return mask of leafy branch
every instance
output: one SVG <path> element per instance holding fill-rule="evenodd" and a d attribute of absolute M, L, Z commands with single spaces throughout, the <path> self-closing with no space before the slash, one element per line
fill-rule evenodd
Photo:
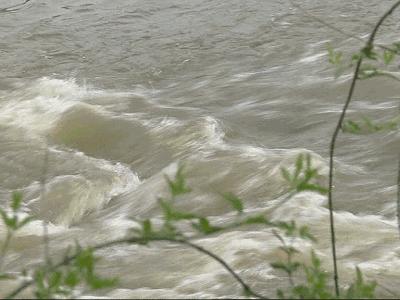
<path fill-rule="evenodd" d="M 334 209 L 333 204 L 333 178 L 334 158 L 336 147 L 336 143 L 339 133 L 343 126 L 343 122 L 348 108 L 353 96 L 356 85 L 361 69 L 362 64 L 365 57 L 373 59 L 374 55 L 373 53 L 375 37 L 380 27 L 389 15 L 390 16 L 397 7 L 400 6 L 400 1 L 396 1 L 384 14 L 378 21 L 374 27 L 364 47 L 361 51 L 362 55 L 358 55 L 356 62 L 356 66 L 353 75 L 349 91 L 341 113 L 331 139 L 329 150 L 329 173 L 328 196 L 328 202 L 330 214 L 330 223 L 331 241 L 332 255 L 334 270 L 334 279 L 336 295 L 338 297 L 340 296 L 338 271 L 337 266 L 336 247 L 336 243 L 334 219 L 333 213 Z"/>

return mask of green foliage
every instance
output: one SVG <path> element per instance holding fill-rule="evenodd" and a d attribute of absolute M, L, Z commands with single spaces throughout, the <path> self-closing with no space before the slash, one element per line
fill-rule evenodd
<path fill-rule="evenodd" d="M 206 234 L 211 234 L 221 230 L 224 228 L 211 225 L 208 219 L 204 217 L 200 217 L 202 218 L 199 218 L 197 223 L 192 223 L 193 228 L 194 228 L 201 233 Z"/>
<path fill-rule="evenodd" d="M 321 261 L 313 250 L 311 253 L 311 263 L 310 265 L 294 260 L 294 255 L 300 252 L 298 249 L 294 248 L 291 244 L 287 244 L 285 240 L 278 232 L 274 231 L 275 236 L 281 241 L 282 245 L 279 249 L 283 251 L 286 255 L 286 260 L 274 262 L 270 264 L 272 268 L 283 272 L 287 274 L 290 288 L 285 293 L 281 290 L 277 289 L 277 298 L 282 299 L 336 299 L 334 292 L 328 283 L 328 273 L 322 269 Z M 359 299 L 374 298 L 374 293 L 377 282 L 365 282 L 361 272 L 357 267 L 356 272 L 356 279 L 345 292 L 346 299 Z M 302 226 L 299 230 L 296 230 L 297 226 L 293 221 L 280 226 L 286 236 L 291 238 L 295 237 L 309 239 L 310 234 L 307 227 Z M 293 273 L 302 271 L 303 282 L 296 283 L 293 278 Z M 314 236 L 310 240 L 315 241 Z"/>
<path fill-rule="evenodd" d="M 357 266 L 356 271 L 356 281 L 352 284 L 351 285 L 346 292 L 346 298 L 349 299 L 373 299 L 374 297 L 375 287 L 376 289 L 377 284 L 375 281 L 369 282 L 365 282 L 363 278 L 363 276 L 361 271 Z"/>
<path fill-rule="evenodd" d="M 392 51 L 388 50 L 384 50 L 383 55 L 383 60 L 386 66 L 387 65 L 388 65 L 394 60 L 396 53 Z"/>
<path fill-rule="evenodd" d="M 343 61 L 343 52 L 339 51 L 335 51 L 331 45 L 328 45 L 328 60 L 330 64 L 332 64 L 335 68 L 335 75 L 336 79 L 338 77 L 345 71 L 346 67 L 346 66 Z"/>
<path fill-rule="evenodd" d="M 306 191 L 312 191 L 317 192 L 321 194 L 327 194 L 327 189 L 314 181 L 319 176 L 318 169 L 311 166 L 311 158 L 310 154 L 302 155 L 304 154 L 299 154 L 296 159 L 295 168 L 294 172 L 291 174 L 287 168 L 281 168 L 281 173 L 283 178 L 288 182 L 290 190 L 297 192 Z"/>
<path fill-rule="evenodd" d="M 241 222 L 239 223 L 242 225 L 262 224 L 266 225 L 270 225 L 273 223 L 270 223 L 268 219 L 263 215 L 253 215 L 255 216 L 250 216 L 246 218 Z"/>
<path fill-rule="evenodd" d="M 174 179 L 167 179 L 170 197 L 158 199 L 164 221 L 161 225 L 149 219 L 145 219 L 140 222 L 140 227 L 130 231 L 134 233 L 126 242 L 146 245 L 153 241 L 166 241 L 187 242 L 188 238 L 179 230 L 181 222 L 189 222 L 198 234 L 205 236 L 240 226 L 253 225 L 262 225 L 273 228 L 273 233 L 281 242 L 280 250 L 286 255 L 286 260 L 271 262 L 271 267 L 288 275 L 289 283 L 289 288 L 285 290 L 277 290 L 277 297 L 283 299 L 326 299 L 335 298 L 327 279 L 327 273 L 322 269 L 320 260 L 315 253 L 311 251 L 311 266 L 295 260 L 300 251 L 291 244 L 297 238 L 317 242 L 307 226 L 299 226 L 293 221 L 286 222 L 282 221 L 271 222 L 264 214 L 257 214 L 244 216 L 244 203 L 240 198 L 231 193 L 223 194 L 223 199 L 227 201 L 237 213 L 236 219 L 221 226 L 213 225 L 208 217 L 180 210 L 175 207 L 176 197 L 190 192 L 191 189 L 187 186 L 183 170 L 179 168 Z M 117 283 L 117 279 L 100 277 L 94 272 L 97 261 L 91 248 L 83 249 L 77 245 L 75 254 L 71 256 L 66 255 L 63 261 L 56 266 L 47 264 L 37 267 L 34 271 L 33 280 L 35 297 L 40 299 L 57 298 L 73 298 L 79 295 L 78 291 L 99 289 L 111 287 Z M 325 193 L 326 189 L 315 183 L 315 178 L 319 176 L 317 168 L 312 167 L 311 156 L 300 154 L 297 158 L 292 172 L 284 168 L 281 169 L 283 177 L 288 181 L 291 190 L 295 193 L 308 190 Z M 360 270 L 357 269 L 357 278 L 345 292 L 348 298 L 373 298 L 376 283 L 365 282 Z M 17 218 L 22 202 L 21 194 L 13 194 L 9 212 L 4 211 L 4 220 L 11 232 L 20 228 L 31 219 L 25 218 Z M 256 295 L 249 286 L 243 285 L 244 295 L 251 297 Z M 303 282 L 295 282 L 294 274 L 303 274 Z M 287 237 L 290 242 L 288 243 L 281 233 Z"/>
<path fill-rule="evenodd" d="M 33 218 L 29 216 L 21 218 L 20 213 L 21 206 L 22 202 L 22 194 L 17 192 L 13 192 L 11 200 L 9 206 L 9 213 L 5 210 L 0 208 L 0 215 L 3 222 L 6 226 L 8 231 L 16 231 L 18 230 L 33 220 Z"/>
<path fill-rule="evenodd" d="M 186 220 L 198 218 L 198 216 L 192 213 L 191 213 L 180 211 L 174 208 L 172 204 L 167 201 L 160 198 L 159 203 L 163 211 L 165 219 L 167 222 L 172 221 Z"/>
<path fill-rule="evenodd" d="M 367 134 L 374 133 L 382 131 L 389 131 L 397 129 L 400 122 L 400 117 L 397 117 L 385 122 L 378 123 L 373 121 L 367 117 L 362 117 L 361 121 L 348 120 L 343 123 L 342 130 L 343 132 L 355 134 Z"/>
<path fill-rule="evenodd" d="M 231 193 L 227 193 L 223 195 L 224 199 L 230 203 L 233 209 L 235 209 L 238 213 L 239 214 L 243 213 L 243 204 L 242 200 L 235 195 Z"/>
<path fill-rule="evenodd" d="M 17 231 L 26 225 L 34 219 L 30 216 L 21 217 L 22 194 L 18 192 L 14 192 L 9 203 L 8 209 L 4 209 L 0 208 L 0 217 L 6 228 L 6 236 L 4 241 L 1 246 L 0 251 L 0 272 L 1 272 L 7 251 L 12 238 Z M 0 273 L 0 280 L 7 279 L 7 274 Z"/>
<path fill-rule="evenodd" d="M 364 47 L 361 51 L 361 55 L 365 58 L 372 60 L 377 60 L 378 56 L 378 55 L 373 46 L 374 45 L 369 44 L 368 46 Z"/>
<path fill-rule="evenodd" d="M 172 180 L 167 176 L 165 176 L 166 179 L 170 189 L 170 191 L 173 197 L 190 192 L 192 190 L 188 187 L 187 187 L 185 178 L 183 174 L 183 169 L 185 168 L 181 165 L 182 166 L 179 166 L 174 179 Z"/>
<path fill-rule="evenodd" d="M 44 267 L 37 269 L 34 274 L 35 293 L 36 298 L 43 299 L 73 297 L 76 290 L 80 287 L 86 287 L 91 290 L 95 290 L 104 288 L 108 288 L 116 285 L 117 279 L 102 278 L 95 274 L 95 266 L 97 259 L 94 257 L 93 250 L 89 248 L 85 249 L 78 248 L 72 264 L 66 265 L 64 269 L 56 269 Z"/>
<path fill-rule="evenodd" d="M 398 55 L 400 54 L 400 43 L 395 43 L 390 46 L 377 49 L 372 45 L 365 47 L 359 51 L 350 55 L 350 59 L 346 63 L 343 52 L 334 50 L 331 46 L 328 46 L 328 57 L 329 61 L 335 68 L 335 77 L 339 77 L 341 75 L 347 70 L 351 70 L 360 59 L 363 59 L 356 79 L 363 80 L 379 76 L 384 76 L 399 81 L 400 78 L 390 72 L 383 70 L 382 67 L 386 67 L 393 63 Z M 369 62 L 365 64 L 364 60 Z"/>

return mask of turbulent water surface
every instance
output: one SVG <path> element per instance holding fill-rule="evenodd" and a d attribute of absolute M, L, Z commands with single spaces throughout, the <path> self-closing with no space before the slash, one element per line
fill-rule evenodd
<path fill-rule="evenodd" d="M 3 206 L 15 189 L 24 193 L 24 210 L 35 216 L 36 220 L 20 231 L 11 246 L 4 268 L 15 271 L 37 264 L 42 258 L 42 220 L 48 221 L 51 253 L 62 253 L 75 239 L 84 244 L 94 244 L 124 236 L 137 219 L 150 217 L 161 220 L 157 197 L 168 195 L 164 174 L 173 175 L 180 162 L 185 162 L 188 181 L 193 191 L 177 200 L 180 207 L 212 217 L 213 221 L 222 224 L 235 217 L 219 193 L 232 192 L 244 199 L 247 212 L 264 212 L 273 220 L 292 220 L 309 225 L 319 241 L 315 247 L 327 270 L 331 270 L 328 218 L 326 197 L 310 192 L 301 193 L 283 204 L 277 205 L 288 190 L 279 168 L 291 166 L 299 153 L 309 153 L 322 172 L 321 182 L 327 179 L 329 140 L 349 86 L 350 77 L 346 75 L 336 80 L 327 60 L 327 43 L 349 52 L 359 48 L 360 42 L 343 36 L 316 22 L 285 0 L 61 0 L 32 0 L 18 10 L 0 10 L 0 199 Z M 379 280 L 381 296 L 390 296 L 389 290 L 399 294 L 400 251 L 395 219 L 396 171 L 400 133 L 392 131 L 362 136 L 340 135 L 335 172 L 335 213 L 338 241 L 339 270 L 343 281 L 350 278 L 356 265 L 360 266 L 367 276 Z M 100 296 L 128 298 L 183 298 L 238 297 L 243 292 L 230 275 L 215 262 L 185 247 L 160 243 L 152 246 L 118 246 L 100 251 L 99 273 L 121 277 L 118 287 L 98 292 Z M 269 230 L 259 227 L 248 227 L 215 235 L 195 241 L 224 258 L 257 292 L 274 297 L 276 287 L 286 286 L 286 279 L 268 265 L 280 256 L 279 243 Z M 300 3 L 311 13 L 362 38 L 366 36 L 374 23 L 392 1 L 307 0 Z M 359 84 L 350 112 L 354 119 L 364 114 L 380 121 L 397 115 L 400 88 L 389 79 L 377 79 Z M 380 33 L 379 42 L 390 41 L 398 32 L 398 14 L 393 14 Z M 311 244 L 299 241 L 297 245 L 303 251 L 299 259 L 308 260 Z M 45 197 L 39 197 L 42 173 L 46 175 Z M 0 296 L 14 287 L 13 283 L 1 282 Z M 16 4 L 17 0 L 0 0 L 0 9 Z M 46 148 L 48 152 L 47 172 L 43 172 Z M 0 226 L 0 233 L 4 239 L 5 228 Z"/>

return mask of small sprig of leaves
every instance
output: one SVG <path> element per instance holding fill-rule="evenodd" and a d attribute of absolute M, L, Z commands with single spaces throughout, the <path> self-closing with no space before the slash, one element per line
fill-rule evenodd
<path fill-rule="evenodd" d="M 281 242 L 281 246 L 278 248 L 286 254 L 286 260 L 277 261 L 270 264 L 272 268 L 282 271 L 286 273 L 288 278 L 290 287 L 289 291 L 289 295 L 286 296 L 282 290 L 278 289 L 277 292 L 277 297 L 281 299 L 292 298 L 298 296 L 296 291 L 301 286 L 295 284 L 293 276 L 295 272 L 301 268 L 305 268 L 304 264 L 298 261 L 294 260 L 294 255 L 301 252 L 297 248 L 293 247 L 293 240 L 295 237 L 316 242 L 315 238 L 310 232 L 308 227 L 304 226 L 298 227 L 294 221 L 289 222 L 278 222 L 273 224 L 283 232 L 285 236 L 290 238 L 289 244 L 282 235 L 275 229 L 272 231 L 276 238 Z"/>
<path fill-rule="evenodd" d="M 221 194 L 223 200 L 227 201 L 237 213 L 237 219 L 231 222 L 226 223 L 222 226 L 213 225 L 209 217 L 190 212 L 179 210 L 176 206 L 176 197 L 190 192 L 191 188 L 187 186 L 183 170 L 183 166 L 180 166 L 174 178 L 167 177 L 167 181 L 169 188 L 170 197 L 159 198 L 158 201 L 162 211 L 164 221 L 161 226 L 154 226 L 150 219 L 146 219 L 140 222 L 140 227 L 132 229 L 135 235 L 136 241 L 141 244 L 147 244 L 152 241 L 167 240 L 187 240 L 183 232 L 179 230 L 179 226 L 180 222 L 188 221 L 192 228 L 200 235 L 208 235 L 242 226 L 259 224 L 269 226 L 285 226 L 282 224 L 272 224 L 264 215 L 259 214 L 243 217 L 244 209 L 243 200 L 232 193 L 227 193 Z"/>
<path fill-rule="evenodd" d="M 171 179 L 166 175 L 165 177 L 169 187 L 169 189 L 172 195 L 172 197 L 176 197 L 176 196 L 188 193 L 192 190 L 187 186 L 185 177 L 183 174 L 184 168 L 183 164 L 178 167 L 177 173 L 176 171 L 175 179 Z"/>
<path fill-rule="evenodd" d="M 40 299 L 63 298 L 77 296 L 76 292 L 79 287 L 83 288 L 85 287 L 91 290 L 95 290 L 112 287 L 116 285 L 118 279 L 112 278 L 102 278 L 95 273 L 95 265 L 98 259 L 94 255 L 92 248 L 81 249 L 78 245 L 77 251 L 72 264 L 67 264 L 64 269 L 49 269 L 46 267 L 39 268 L 34 272 L 35 294 L 36 298 Z"/>
<path fill-rule="evenodd" d="M 369 282 L 365 282 L 361 271 L 357 266 L 356 269 L 356 278 L 355 282 L 350 285 L 346 292 L 346 299 L 373 299 L 375 296 L 375 289 L 377 285 L 376 281 Z"/>
<path fill-rule="evenodd" d="M 20 229 L 34 219 L 30 216 L 22 217 L 20 216 L 22 203 L 22 194 L 18 192 L 13 192 L 9 207 L 10 209 L 7 211 L 3 209 L 0 208 L 0 215 L 2 220 L 6 226 L 8 230 L 15 231 L 19 230 Z"/>
<path fill-rule="evenodd" d="M 361 120 L 362 121 L 346 120 L 343 124 L 342 131 L 346 133 L 359 134 L 369 134 L 378 132 L 383 131 L 389 131 L 397 129 L 400 123 L 400 117 L 397 117 L 385 122 L 378 123 L 373 121 L 369 118 L 364 116 Z"/>
<path fill-rule="evenodd" d="M 327 194 L 327 189 L 314 181 L 320 175 L 317 168 L 312 168 L 311 158 L 310 154 L 302 155 L 304 154 L 298 154 L 295 165 L 295 169 L 291 174 L 287 168 L 282 167 L 281 170 L 282 177 L 288 182 L 290 190 L 297 192 L 308 191 L 312 191 L 317 192 L 321 194 Z"/>
<path fill-rule="evenodd" d="M 6 236 L 4 241 L 1 246 L 0 255 L 0 273 L 3 265 L 6 253 L 10 244 L 11 240 L 15 233 L 17 231 L 26 225 L 34 219 L 30 216 L 21 216 L 22 202 L 22 194 L 18 192 L 13 192 L 9 204 L 9 208 L 5 209 L 0 208 L 0 217 L 6 228 Z M 0 275 L 0 279 L 7 279 L 7 275 L 1 274 Z"/>
<path fill-rule="evenodd" d="M 328 47 L 328 59 L 329 63 L 335 66 L 335 78 L 337 78 L 341 76 L 346 69 L 346 66 L 343 61 L 343 52 L 341 51 L 335 51 L 333 47 L 329 44 Z"/>
<path fill-rule="evenodd" d="M 309 265 L 295 260 L 295 255 L 301 251 L 291 245 L 294 237 L 296 237 L 316 242 L 315 238 L 309 231 L 307 226 L 298 227 L 294 221 L 289 222 L 279 222 L 275 224 L 282 231 L 285 236 L 290 238 L 290 243 L 286 242 L 280 233 L 275 230 L 272 232 L 280 241 L 282 245 L 278 248 L 286 254 L 286 260 L 277 261 L 270 264 L 272 268 L 282 271 L 287 274 L 290 288 L 286 289 L 286 292 L 280 289 L 277 290 L 277 298 L 282 299 L 336 299 L 336 296 L 328 283 L 328 273 L 322 269 L 321 261 L 314 251 L 311 251 L 311 264 Z M 374 298 L 375 289 L 377 285 L 376 282 L 365 282 L 362 273 L 359 268 L 356 268 L 356 279 L 344 293 L 346 299 L 370 299 Z M 300 272 L 301 270 L 304 275 L 304 281 L 299 283 L 295 283 L 293 276 L 295 272 Z"/>
<path fill-rule="evenodd" d="M 392 64 L 400 53 L 400 43 L 396 42 L 391 45 L 382 47 L 378 49 L 372 45 L 363 48 L 359 51 L 351 55 L 350 59 L 346 62 L 342 51 L 334 50 L 332 46 L 328 44 L 328 60 L 335 68 L 335 77 L 337 78 L 347 70 L 350 70 L 361 58 L 369 63 L 362 63 L 359 70 L 357 79 L 363 80 L 378 76 L 385 76 L 396 80 L 400 80 L 400 78 L 393 73 L 381 69 Z"/>
<path fill-rule="evenodd" d="M 302 264 L 302 268 L 306 276 L 306 282 L 301 284 L 296 285 L 292 290 L 292 294 L 294 298 L 301 299 L 330 299 L 335 298 L 327 283 L 328 273 L 321 268 L 321 262 L 317 255 L 316 255 L 314 251 L 311 251 L 311 265 Z"/>

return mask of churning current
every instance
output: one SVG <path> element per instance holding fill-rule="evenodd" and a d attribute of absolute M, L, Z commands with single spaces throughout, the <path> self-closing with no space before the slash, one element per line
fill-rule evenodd
<path fill-rule="evenodd" d="M 265 212 L 271 220 L 291 220 L 308 225 L 319 241 L 314 246 L 304 241 L 296 246 L 301 250 L 300 259 L 307 261 L 313 246 L 327 270 L 332 270 L 327 202 L 326 196 L 308 192 L 301 193 L 281 205 L 277 205 L 288 188 L 280 172 L 281 167 L 291 167 L 299 153 L 309 153 L 322 175 L 321 182 L 327 182 L 329 141 L 349 87 L 349 76 L 335 77 L 327 55 L 328 44 L 348 53 L 359 49 L 360 43 L 318 23 L 285 0 L 115 0 L 32 0 L 17 10 L 1 10 L 19 2 L 0 0 L 0 202 L 4 206 L 14 190 L 24 194 L 24 210 L 37 218 L 15 236 L 4 266 L 7 270 L 16 271 L 36 265 L 42 258 L 42 220 L 49 223 L 50 252 L 59 257 L 76 239 L 85 246 L 124 236 L 139 218 L 162 219 L 157 198 L 168 194 L 165 175 L 173 176 L 179 163 L 185 163 L 185 173 L 192 192 L 179 199 L 181 208 L 210 216 L 214 222 L 223 224 L 234 217 L 229 206 L 221 200 L 220 193 L 231 192 L 243 198 L 246 212 Z M 341 135 L 338 142 L 334 195 L 338 245 L 339 271 L 344 281 L 353 278 L 354 266 L 359 266 L 368 278 L 378 280 L 380 296 L 388 296 L 388 290 L 399 293 L 400 252 L 395 214 L 397 160 L 399 149 L 399 132 L 392 131 L 370 135 Z M 85 295 L 115 298 L 190 298 L 240 297 L 242 289 L 219 264 L 183 246 L 156 244 L 151 246 L 123 245 L 99 251 L 98 273 L 121 278 L 118 287 Z M 267 228 L 250 227 L 237 229 L 196 240 L 199 244 L 223 257 L 256 291 L 274 297 L 276 288 L 286 286 L 286 278 L 268 265 L 279 256 L 279 242 Z M 378 18 L 392 2 L 375 0 L 329 1 L 297 1 L 310 13 L 361 38 L 365 38 Z M 379 78 L 360 83 L 348 115 L 354 117 L 366 115 L 379 121 L 397 115 L 400 87 L 388 79 Z M 379 42 L 394 40 L 400 29 L 396 12 L 379 33 Z M 48 152 L 45 197 L 40 197 L 40 183 L 47 148 Z M 0 281 L 0 296 L 16 286 L 9 281 Z M 0 237 L 5 238 L 5 228 L 1 224 Z"/>

